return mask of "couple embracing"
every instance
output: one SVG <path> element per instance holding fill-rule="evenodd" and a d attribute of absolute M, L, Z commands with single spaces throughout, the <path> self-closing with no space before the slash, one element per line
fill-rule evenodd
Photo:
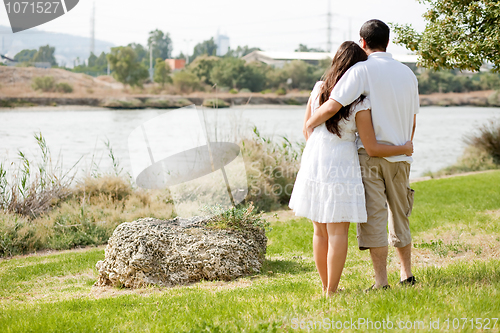
<path fill-rule="evenodd" d="M 349 223 L 356 223 L 359 250 L 369 249 L 375 273 L 375 283 L 370 289 L 389 288 L 387 273 L 388 244 L 396 247 L 401 265 L 401 285 L 412 285 L 416 282 L 411 270 L 411 239 L 409 219 L 413 204 L 413 191 L 409 185 L 409 176 L 413 150 L 412 144 L 419 104 L 417 79 L 409 68 L 395 60 L 386 52 L 390 30 L 386 24 L 378 20 L 369 20 L 360 29 L 360 45 L 353 42 L 344 42 L 334 56 L 331 67 L 314 87 L 309 100 L 304 121 L 304 134 L 307 141 L 289 205 L 296 215 L 310 218 L 314 224 L 313 247 L 314 258 L 322 283 L 324 293 L 328 296 L 336 293 L 347 256 Z"/>

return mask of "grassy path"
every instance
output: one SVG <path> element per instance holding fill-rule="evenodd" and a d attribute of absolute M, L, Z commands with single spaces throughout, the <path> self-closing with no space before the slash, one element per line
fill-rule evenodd
<path fill-rule="evenodd" d="M 251 332 L 325 331 L 332 322 L 353 331 L 379 331 L 385 325 L 387 330 L 412 331 L 477 331 L 498 332 L 500 325 L 494 318 L 500 318 L 500 171 L 460 177 L 425 181 L 411 184 L 416 191 L 415 205 L 411 220 L 411 226 L 414 239 L 414 259 L 415 273 L 420 283 L 410 289 L 398 286 L 398 261 L 391 250 L 388 276 L 392 290 L 363 293 L 372 282 L 372 270 L 368 252 L 358 252 L 355 241 L 355 228 L 351 227 L 348 259 L 341 284 L 347 290 L 333 299 L 320 298 L 320 284 L 312 258 L 312 225 L 305 219 L 294 219 L 289 212 L 279 212 L 280 219 L 273 221 L 266 262 L 261 274 L 229 282 L 205 282 L 177 288 L 147 288 L 136 290 L 92 287 L 97 275 L 94 264 L 105 256 L 102 248 L 38 256 L 21 257 L 0 261 L 0 332 Z"/>

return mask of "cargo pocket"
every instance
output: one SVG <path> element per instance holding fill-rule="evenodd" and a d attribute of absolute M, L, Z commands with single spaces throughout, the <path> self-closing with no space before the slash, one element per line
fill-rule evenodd
<path fill-rule="evenodd" d="M 414 195 L 415 191 L 409 187 L 408 186 L 407 191 L 408 209 L 406 215 L 406 217 L 410 217 L 412 211 L 414 200 Z"/>

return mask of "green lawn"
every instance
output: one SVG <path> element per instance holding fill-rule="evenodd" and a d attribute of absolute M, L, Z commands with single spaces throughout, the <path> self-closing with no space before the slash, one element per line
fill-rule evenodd
<path fill-rule="evenodd" d="M 349 255 L 341 284 L 346 290 L 333 299 L 321 298 L 320 283 L 312 258 L 312 225 L 305 218 L 273 222 L 269 237 L 268 255 L 261 274 L 231 282 L 204 282 L 189 286 L 173 288 L 146 288 L 134 291 L 114 288 L 91 288 L 97 276 L 94 264 L 105 256 L 102 248 L 40 256 L 34 256 L 0 261 L 0 332 L 210 332 L 263 332 L 324 331 L 331 322 L 343 321 L 348 330 L 352 319 L 355 331 L 378 331 L 378 325 L 401 331 L 438 331 L 429 325 L 442 331 L 478 331 L 481 324 L 484 331 L 498 332 L 500 325 L 494 318 L 500 318 L 500 171 L 470 176 L 428 181 L 412 184 L 416 194 L 411 224 L 414 241 L 414 273 L 420 282 L 415 287 L 405 288 L 398 286 L 398 262 L 392 250 L 389 266 L 391 290 L 366 293 L 362 291 L 373 283 L 373 274 L 368 252 L 358 252 L 355 241 L 355 228 L 351 226 Z"/>

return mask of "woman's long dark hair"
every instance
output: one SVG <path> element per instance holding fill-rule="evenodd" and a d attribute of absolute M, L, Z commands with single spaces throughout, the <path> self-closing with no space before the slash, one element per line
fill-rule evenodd
<path fill-rule="evenodd" d="M 353 41 L 347 41 L 342 43 L 333 58 L 331 68 L 323 75 L 322 79 L 324 82 L 321 88 L 319 96 L 319 102 L 320 106 L 328 100 L 334 87 L 348 69 L 358 62 L 367 60 L 367 55 L 363 49 Z M 335 115 L 326 121 L 326 126 L 329 131 L 337 136 L 341 137 L 339 126 L 339 122 L 343 119 L 348 119 L 349 117 L 352 104 L 342 107 Z M 359 103 L 365 96 L 361 96 L 358 100 L 353 103 Z"/>

